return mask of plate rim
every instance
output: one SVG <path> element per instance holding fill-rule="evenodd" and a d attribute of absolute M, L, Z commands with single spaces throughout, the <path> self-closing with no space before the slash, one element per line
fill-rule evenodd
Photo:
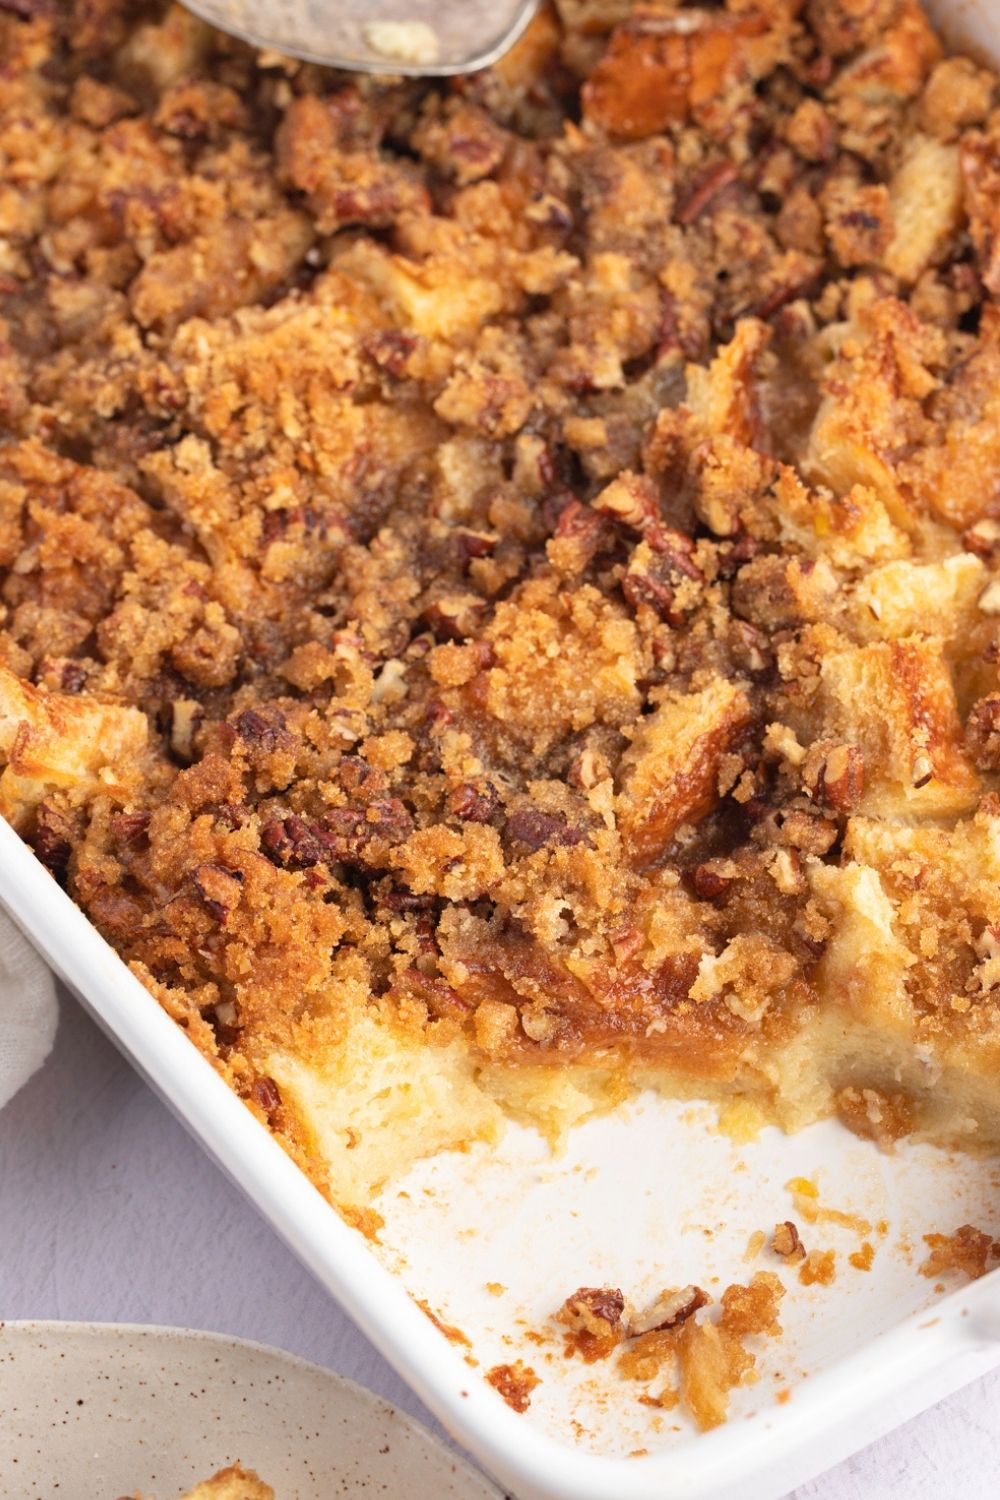
<path fill-rule="evenodd" d="M 66 1335 L 79 1336 L 86 1340 L 199 1345 L 238 1354 L 248 1351 L 339 1389 L 357 1403 L 400 1424 L 406 1433 L 478 1486 L 485 1500 L 509 1500 L 490 1478 L 457 1448 L 449 1447 L 420 1420 L 370 1388 L 344 1374 L 275 1345 L 223 1332 L 166 1324 L 42 1318 L 36 1319 L 0 1319 L 0 1371 L 5 1363 L 5 1345 L 12 1334 L 15 1342 L 38 1343 L 49 1337 L 54 1342 Z"/>

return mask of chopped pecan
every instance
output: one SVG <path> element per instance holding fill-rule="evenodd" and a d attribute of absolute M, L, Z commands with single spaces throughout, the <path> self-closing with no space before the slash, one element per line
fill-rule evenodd
<path fill-rule="evenodd" d="M 277 1111 L 281 1104 L 280 1092 L 276 1083 L 270 1076 L 262 1075 L 256 1079 L 251 1087 L 251 1098 L 269 1118 Z"/>
<path fill-rule="evenodd" d="M 678 209 L 675 217 L 678 223 L 686 226 L 695 222 L 710 204 L 715 197 L 739 178 L 739 170 L 733 161 L 727 160 L 715 164 L 702 173 L 693 185 L 683 205 Z"/>
<path fill-rule="evenodd" d="M 532 854 L 547 845 L 570 846 L 590 842 L 585 830 L 569 826 L 565 820 L 557 815 L 531 809 L 523 809 L 511 814 L 506 821 L 506 832 L 511 841 Z"/>
<path fill-rule="evenodd" d="M 626 600 L 636 611 L 641 604 L 652 608 L 658 617 L 678 629 L 699 601 L 700 590 L 691 585 L 703 583 L 703 575 L 692 559 L 693 543 L 681 533 L 658 524 L 647 528 L 645 535 L 646 546 L 641 544 L 632 552 L 622 586 Z"/>
<path fill-rule="evenodd" d="M 744 671 L 752 675 L 768 671 L 773 666 L 774 658 L 767 635 L 761 629 L 747 621 L 733 617 L 730 622 L 729 636 L 734 662 Z"/>
<path fill-rule="evenodd" d="M 110 831 L 115 842 L 119 844 L 132 844 L 147 833 L 150 821 L 149 812 L 133 811 L 113 813 L 110 819 Z"/>
<path fill-rule="evenodd" d="M 406 914 L 433 911 L 439 900 L 433 893 L 417 894 L 405 889 L 393 889 L 379 895 L 379 903 L 390 910 Z"/>
<path fill-rule="evenodd" d="M 283 714 L 275 707 L 269 705 L 260 710 L 248 709 L 243 711 L 235 718 L 234 727 L 238 734 L 249 746 L 269 752 L 277 748 L 286 739 L 286 722 Z"/>
<path fill-rule="evenodd" d="M 170 724 L 169 739 L 171 752 L 179 762 L 185 765 L 191 764 L 195 758 L 194 737 L 204 718 L 204 712 L 200 703 L 191 699 L 175 699 L 169 705 Z"/>
<path fill-rule="evenodd" d="M 371 844 L 377 840 L 392 846 L 402 843 L 414 829 L 413 819 L 402 802 L 394 797 L 375 798 L 365 807 L 346 807 L 329 809 L 318 823 L 310 825 L 310 829 L 319 839 L 325 849 L 325 858 L 363 870 L 371 866 L 372 857 Z"/>
<path fill-rule="evenodd" d="M 365 802 L 384 793 L 387 785 L 386 775 L 360 755 L 344 755 L 339 762 L 337 772 L 339 784 L 346 794 Z"/>
<path fill-rule="evenodd" d="M 837 824 L 817 811 L 800 808 L 776 808 L 748 802 L 747 810 L 755 821 L 753 835 L 755 842 L 793 848 L 809 854 L 821 856 L 830 851 L 838 836 Z"/>
<path fill-rule="evenodd" d="M 818 799 L 837 812 L 850 812 L 859 805 L 864 789 L 864 757 L 861 748 L 851 743 L 832 747 L 824 757 L 815 786 L 815 794 Z"/>
<path fill-rule="evenodd" d="M 978 700 L 970 712 L 965 728 L 965 741 L 975 766 L 982 771 L 1000 771 L 1000 695 L 988 695 Z"/>
<path fill-rule="evenodd" d="M 979 556 L 986 558 L 992 557 L 1000 548 L 1000 521 L 988 518 L 979 521 L 965 531 L 962 536 L 962 544 L 965 549 Z"/>
<path fill-rule="evenodd" d="M 613 520 L 638 531 L 645 529 L 652 523 L 661 521 L 658 492 L 654 482 L 645 476 L 625 471 L 600 491 L 592 502 L 595 509 L 607 515 Z"/>
<path fill-rule="evenodd" d="M 307 869 L 330 856 L 325 842 L 314 824 L 310 824 L 298 815 L 291 815 L 283 819 L 267 821 L 261 828 L 260 838 L 263 849 L 276 862 L 293 869 Z"/>
<path fill-rule="evenodd" d="M 418 336 L 399 330 L 383 330 L 366 335 L 363 341 L 364 351 L 378 367 L 396 379 L 404 379 L 408 372 L 407 368 L 410 357 L 418 345 Z"/>
<path fill-rule="evenodd" d="M 491 555 L 496 548 L 498 537 L 493 533 L 463 529 L 456 530 L 455 541 L 461 565 L 465 566 L 471 561 Z"/>
<path fill-rule="evenodd" d="M 715 900 L 725 894 L 732 884 L 733 877 L 722 872 L 719 866 L 725 865 L 726 861 L 708 861 L 693 867 L 690 878 L 696 894 L 703 900 Z"/>
<path fill-rule="evenodd" d="M 494 785 L 487 780 L 477 785 L 465 783 L 453 789 L 449 794 L 447 801 L 448 812 L 464 821 L 487 823 L 500 811 L 501 805 L 500 795 Z"/>
<path fill-rule="evenodd" d="M 66 661 L 62 667 L 60 675 L 60 684 L 63 691 L 72 694 L 78 694 L 86 684 L 86 673 L 80 664 L 74 661 Z"/>
<path fill-rule="evenodd" d="M 192 880 L 206 908 L 218 922 L 224 923 L 229 914 L 239 903 L 242 893 L 243 877 L 242 872 L 226 868 L 214 863 L 203 863 L 192 872 Z"/>
<path fill-rule="evenodd" d="M 647 1308 L 630 1320 L 627 1335 L 630 1339 L 676 1327 L 687 1320 L 710 1300 L 707 1294 L 697 1285 L 689 1285 L 683 1288 L 666 1290 Z"/>
<path fill-rule="evenodd" d="M 588 1363 L 608 1357 L 626 1336 L 626 1301 L 620 1289 L 607 1287 L 594 1288 L 582 1287 L 567 1297 L 556 1314 L 556 1320 L 569 1328 L 569 1345 Z"/>
<path fill-rule="evenodd" d="M 30 841 L 37 858 L 50 872 L 60 880 L 64 879 L 71 855 L 74 836 L 73 820 L 70 814 L 55 807 L 45 800 L 37 806 L 36 825 Z"/>
<path fill-rule="evenodd" d="M 802 623 L 801 607 L 788 579 L 788 559 L 768 554 L 752 559 L 741 568 L 735 577 L 732 590 L 732 606 L 734 613 L 770 634 L 778 630 L 792 628 Z"/>
<path fill-rule="evenodd" d="M 569 497 L 559 512 L 548 550 L 550 560 L 561 573 L 573 576 L 584 572 L 599 552 L 607 546 L 611 530 L 605 518 L 573 497 Z"/>
<path fill-rule="evenodd" d="M 935 772 L 934 763 L 930 755 L 922 751 L 916 754 L 912 763 L 911 774 L 912 785 L 916 790 L 925 786 L 933 779 Z"/>
<path fill-rule="evenodd" d="M 463 641 L 475 634 L 482 623 L 485 610 L 485 603 L 478 595 L 468 592 L 454 592 L 442 595 L 426 606 L 420 615 L 421 623 L 427 627 L 438 641 Z"/>
<path fill-rule="evenodd" d="M 798 1261 L 804 1259 L 806 1253 L 796 1226 L 793 1221 L 782 1221 L 775 1226 L 771 1239 L 771 1249 L 777 1254 L 789 1261 Z"/>

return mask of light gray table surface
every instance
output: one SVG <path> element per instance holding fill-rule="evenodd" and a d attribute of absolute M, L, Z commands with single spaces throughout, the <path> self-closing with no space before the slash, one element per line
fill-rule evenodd
<path fill-rule="evenodd" d="M 74 1002 L 64 995 L 57 1045 L 45 1066 L 0 1114 L 0 1319 L 47 1318 L 168 1324 L 229 1333 L 282 1347 L 354 1378 L 433 1426 L 437 1426 L 415 1397 L 196 1145 Z M 1000 1372 L 965 1390 L 795 1493 L 794 1500 L 995 1500 L 1000 1496 L 1000 1376 Z"/>

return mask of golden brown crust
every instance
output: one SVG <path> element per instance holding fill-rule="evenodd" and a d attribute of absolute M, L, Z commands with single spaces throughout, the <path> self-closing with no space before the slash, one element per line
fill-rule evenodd
<path fill-rule="evenodd" d="M 440 85 L 346 77 L 244 48 L 184 13 L 111 1 L 0 17 L 0 741 L 2 809 L 167 1008 L 321 1183 L 326 1171 L 322 1132 L 280 1081 L 281 1058 L 326 1058 L 364 1018 L 400 1040 L 465 1047 L 474 1067 L 621 1063 L 703 1085 L 781 1093 L 767 1059 L 832 1016 L 909 1048 L 908 1086 L 936 1068 L 989 1080 L 1000 1057 L 996 621 L 1000 608 L 1000 315 L 997 310 L 997 79 L 968 60 L 945 57 L 916 2 L 713 5 L 693 11 L 565 0 L 493 70 Z M 868 1119 L 885 1071 L 850 1060 L 816 1106 Z M 881 1137 L 927 1121 L 900 1099 Z"/>

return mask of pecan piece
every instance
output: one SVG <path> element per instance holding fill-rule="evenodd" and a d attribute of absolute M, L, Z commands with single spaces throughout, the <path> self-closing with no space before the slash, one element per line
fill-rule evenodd
<path fill-rule="evenodd" d="M 286 722 L 282 713 L 276 708 L 270 706 L 263 710 L 249 709 L 242 711 L 234 721 L 234 728 L 248 746 L 270 752 L 286 740 Z"/>
<path fill-rule="evenodd" d="M 315 825 L 311 825 L 298 815 L 291 815 L 281 820 L 270 820 L 261 827 L 260 839 L 263 849 L 275 862 L 292 869 L 305 869 L 315 865 L 328 856 L 327 846 Z"/>
<path fill-rule="evenodd" d="M 691 584 L 703 582 L 703 575 L 692 560 L 692 542 L 682 534 L 658 524 L 646 532 L 646 545 L 640 545 L 633 551 L 622 585 L 625 598 L 635 611 L 642 605 L 650 607 L 659 618 L 675 628 L 682 626 L 699 599 L 699 590 L 692 588 Z"/>
<path fill-rule="evenodd" d="M 547 845 L 570 846 L 589 841 L 587 833 L 582 829 L 571 827 L 559 816 L 538 810 L 524 809 L 513 813 L 507 818 L 506 831 L 510 840 L 532 853 Z"/>
<path fill-rule="evenodd" d="M 204 718 L 204 714 L 201 704 L 191 699 L 174 699 L 169 706 L 170 721 L 169 736 L 170 750 L 174 757 L 184 765 L 190 765 L 195 758 L 194 737 Z"/>
<path fill-rule="evenodd" d="M 776 808 L 755 802 L 746 804 L 748 813 L 755 821 L 753 836 L 755 842 L 787 847 L 818 856 L 826 854 L 838 839 L 837 823 L 817 812 L 798 808 Z"/>
<path fill-rule="evenodd" d="M 569 1329 L 568 1343 L 587 1363 L 606 1358 L 626 1336 L 626 1301 L 620 1289 L 607 1287 L 594 1288 L 582 1287 L 567 1297 L 556 1314 L 556 1319 Z"/>
<path fill-rule="evenodd" d="M 55 807 L 45 800 L 37 806 L 36 825 L 30 841 L 37 858 L 60 882 L 64 880 L 71 855 L 74 831 L 71 816 Z"/>
<path fill-rule="evenodd" d="M 968 1224 L 963 1224 L 951 1235 L 932 1233 L 922 1236 L 931 1253 L 919 1268 L 922 1275 L 933 1278 L 952 1271 L 963 1273 L 972 1281 L 984 1275 L 990 1264 L 1000 1257 L 1000 1242 L 994 1242 L 990 1235 Z"/>
<path fill-rule="evenodd" d="M 497 545 L 498 537 L 493 533 L 461 529 L 455 533 L 455 543 L 458 553 L 460 563 L 463 567 L 470 562 L 491 555 Z"/>
<path fill-rule="evenodd" d="M 243 877 L 241 871 L 228 869 L 214 863 L 206 863 L 196 867 L 192 874 L 192 880 L 206 908 L 218 922 L 224 923 L 230 913 L 239 903 L 242 891 Z"/>
<path fill-rule="evenodd" d="M 273 1079 L 263 1074 L 255 1080 L 250 1091 L 252 1100 L 270 1119 L 281 1105 L 281 1096 L 277 1085 Z"/>
<path fill-rule="evenodd" d="M 482 623 L 485 610 L 484 601 L 477 595 L 470 592 L 454 592 L 440 597 L 426 607 L 420 617 L 421 623 L 429 629 L 437 641 L 463 641 L 476 634 Z"/>
<path fill-rule="evenodd" d="M 684 1288 L 665 1290 L 650 1306 L 630 1320 L 627 1337 L 632 1338 L 677 1327 L 710 1301 L 707 1294 L 697 1285 L 689 1285 Z"/>
<path fill-rule="evenodd" d="M 979 699 L 972 708 L 965 727 L 965 741 L 975 765 L 981 771 L 1000 771 L 1000 696 L 990 695 Z"/>
<path fill-rule="evenodd" d="M 789 1261 L 798 1261 L 804 1259 L 806 1253 L 796 1226 L 793 1221 L 782 1221 L 775 1226 L 771 1239 L 771 1249 L 777 1254 Z"/>
<path fill-rule="evenodd" d="M 647 477 L 625 470 L 603 489 L 592 502 L 595 509 L 607 515 L 613 520 L 636 530 L 642 530 L 654 520 L 660 521 L 658 492 L 654 483 Z"/>
<path fill-rule="evenodd" d="M 110 819 L 110 831 L 116 843 L 121 844 L 134 843 L 147 832 L 150 821 L 149 812 L 134 811 L 114 813 Z"/>
<path fill-rule="evenodd" d="M 575 498 L 569 498 L 559 513 L 547 551 L 550 561 L 562 574 L 573 576 L 583 573 L 599 552 L 607 546 L 611 530 L 605 518 Z"/>
<path fill-rule="evenodd" d="M 447 801 L 448 812 L 464 821 L 487 823 L 499 812 L 501 805 L 499 794 L 491 782 L 485 781 L 476 786 L 471 783 L 465 783 L 450 791 Z"/>
<path fill-rule="evenodd" d="M 995 519 L 984 519 L 979 521 L 965 531 L 962 536 L 962 544 L 965 549 L 983 558 L 991 558 L 1000 548 L 1000 522 Z"/>
<path fill-rule="evenodd" d="M 684 203 L 675 214 L 677 223 L 687 226 L 695 222 L 720 192 L 739 179 L 739 172 L 735 163 L 728 160 L 716 164 L 707 170 L 698 178 Z"/>
<path fill-rule="evenodd" d="M 417 336 L 397 330 L 384 330 L 366 335 L 362 342 L 364 351 L 377 367 L 396 379 L 402 379 L 408 374 L 408 362 L 418 343 Z"/>
<path fill-rule="evenodd" d="M 864 789 L 864 758 L 861 748 L 851 743 L 834 747 L 828 752 L 823 762 L 816 785 L 816 797 L 837 812 L 849 812 L 859 805 Z"/>
<path fill-rule="evenodd" d="M 731 885 L 733 879 L 731 875 L 723 873 L 719 866 L 724 864 L 724 861 L 708 861 L 693 867 L 690 878 L 696 894 L 703 900 L 715 900 L 724 895 Z"/>

